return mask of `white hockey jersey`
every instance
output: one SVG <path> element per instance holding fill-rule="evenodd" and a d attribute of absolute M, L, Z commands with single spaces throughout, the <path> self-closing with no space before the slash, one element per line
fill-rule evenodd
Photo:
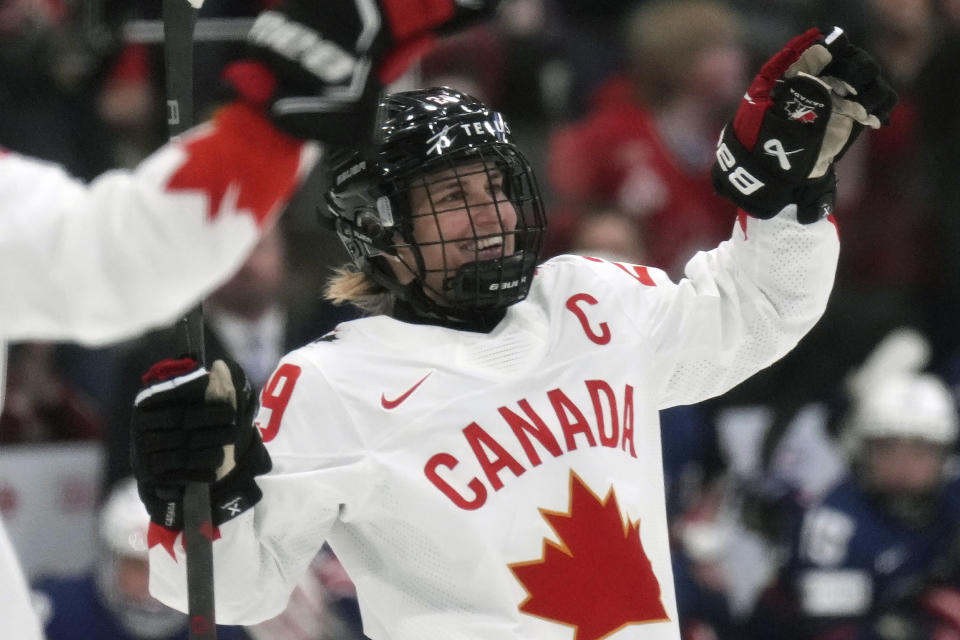
<path fill-rule="evenodd" d="M 329 543 L 356 584 L 366 633 L 373 640 L 679 640 L 670 560 L 657 410 L 699 401 L 723 392 L 784 355 L 814 325 L 826 306 L 836 265 L 839 238 L 830 220 L 800 226 L 791 206 L 772 221 L 740 217 L 731 240 L 692 258 L 678 284 L 656 269 L 575 256 L 553 258 L 539 268 L 528 298 L 509 308 L 504 320 L 489 335 L 404 323 L 382 315 L 341 324 L 333 333 L 284 357 L 263 392 L 256 423 L 270 452 L 274 470 L 257 480 L 265 496 L 255 507 L 224 524 L 214 544 L 218 622 L 250 623 L 274 616 L 324 541 Z M 152 592 L 180 610 L 186 607 L 183 549 L 169 538 L 151 549 Z"/>
<path fill-rule="evenodd" d="M 264 229 L 272 224 L 316 159 L 318 149 L 278 133 L 262 117 L 246 107 L 235 105 L 223 109 L 212 122 L 196 129 L 152 155 L 135 172 L 110 171 L 88 185 L 72 179 L 59 167 L 0 150 L 0 409 L 4 384 L 5 342 L 21 340 L 67 340 L 96 345 L 121 340 L 175 319 L 227 278 L 241 265 Z M 0 522 L 0 615 L 4 637 L 31 640 L 43 637 L 28 601 L 26 585 Z"/>

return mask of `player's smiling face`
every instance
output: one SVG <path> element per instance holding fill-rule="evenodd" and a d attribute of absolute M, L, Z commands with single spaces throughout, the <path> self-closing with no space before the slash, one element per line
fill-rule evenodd
<path fill-rule="evenodd" d="M 496 168 L 477 161 L 425 175 L 411 186 L 410 197 L 414 235 L 419 245 L 426 269 L 425 284 L 437 291 L 442 291 L 443 281 L 465 263 L 499 258 L 513 254 L 515 250 L 514 230 L 517 224 L 517 212 L 504 191 L 504 180 L 502 172 Z M 411 265 L 416 264 L 410 249 L 400 248 L 399 253 L 403 261 Z M 402 269 L 397 269 L 400 280 L 410 281 L 412 275 L 399 273 Z"/>

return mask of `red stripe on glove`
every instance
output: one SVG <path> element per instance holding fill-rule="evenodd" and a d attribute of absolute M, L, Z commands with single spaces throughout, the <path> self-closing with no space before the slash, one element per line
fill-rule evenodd
<path fill-rule="evenodd" d="M 738 140 L 751 152 L 757 140 L 765 112 L 773 104 L 769 94 L 777 82 L 791 65 L 798 60 L 802 53 L 823 36 L 818 28 L 812 28 L 790 41 L 775 55 L 765 63 L 749 87 L 734 120 L 734 131 Z"/>
<path fill-rule="evenodd" d="M 148 385 L 153 383 L 172 379 L 190 372 L 194 370 L 198 367 L 198 363 L 191 358 L 181 358 L 179 359 L 166 359 L 154 364 L 147 373 L 143 375 L 142 379 L 143 385 Z"/>

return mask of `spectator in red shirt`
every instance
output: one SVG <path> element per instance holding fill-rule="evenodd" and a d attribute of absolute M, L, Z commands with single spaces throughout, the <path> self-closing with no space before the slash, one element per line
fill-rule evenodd
<path fill-rule="evenodd" d="M 628 58 L 625 73 L 605 83 L 594 96 L 593 106 L 584 118 L 556 130 L 550 139 L 548 178 L 558 201 L 551 222 L 554 231 L 549 249 L 556 253 L 569 250 L 582 219 L 597 209 L 617 209 L 636 220 L 649 263 L 675 273 L 695 250 L 712 246 L 728 235 L 733 206 L 714 195 L 709 172 L 724 117 L 740 97 L 749 60 L 742 42 L 739 16 L 724 5 L 712 0 L 684 0 L 677 2 L 644 3 L 627 17 L 624 43 Z"/>

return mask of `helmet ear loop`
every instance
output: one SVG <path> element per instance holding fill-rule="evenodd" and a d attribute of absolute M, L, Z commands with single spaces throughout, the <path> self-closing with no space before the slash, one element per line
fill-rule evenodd
<path fill-rule="evenodd" d="M 370 239 L 372 244 L 376 249 L 385 254 L 391 256 L 397 256 L 397 249 L 393 241 L 394 235 L 394 229 L 383 224 L 377 211 L 370 209 L 365 209 L 357 213 L 355 220 L 355 228 L 362 234 Z"/>

